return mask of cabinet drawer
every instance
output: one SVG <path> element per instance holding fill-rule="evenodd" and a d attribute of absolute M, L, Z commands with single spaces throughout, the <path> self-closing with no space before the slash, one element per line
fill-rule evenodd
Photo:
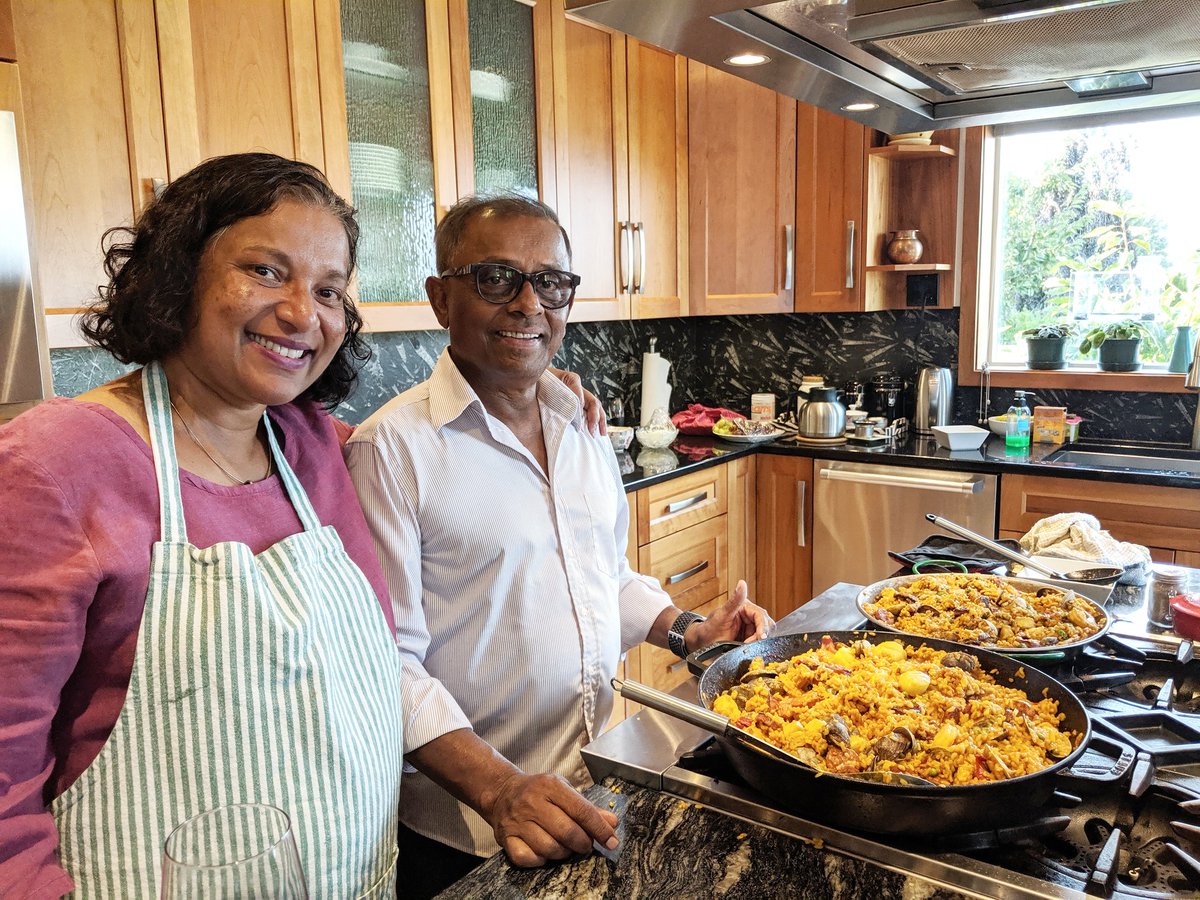
<path fill-rule="evenodd" d="M 658 579 L 675 604 L 683 609 L 694 609 L 726 590 L 727 572 L 727 523 L 724 515 L 675 533 L 640 548 L 638 571 Z"/>
<path fill-rule="evenodd" d="M 727 509 L 727 466 L 721 465 L 685 475 L 637 492 L 638 539 L 642 545 L 646 544 L 726 513 Z"/>
<path fill-rule="evenodd" d="M 680 659 L 669 650 L 644 642 L 638 649 L 640 656 L 640 679 L 643 683 L 664 691 L 669 691 L 688 679 L 690 674 L 685 661 Z M 696 611 L 704 615 L 709 615 L 725 602 L 727 595 L 722 594 L 699 607 Z M 632 714 L 633 710 L 641 707 L 629 702 L 627 714 Z"/>
<path fill-rule="evenodd" d="M 1166 550 L 1200 551 L 1200 490 L 1185 488 L 1006 474 L 1002 478 L 1000 512 L 1000 530 L 1024 534 L 1040 519 L 1062 512 L 1079 512 L 1091 514 L 1117 539 Z"/>

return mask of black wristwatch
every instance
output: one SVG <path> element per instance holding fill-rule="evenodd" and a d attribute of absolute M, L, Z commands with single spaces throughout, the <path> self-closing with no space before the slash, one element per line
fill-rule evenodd
<path fill-rule="evenodd" d="M 668 648 L 676 655 L 681 658 L 687 658 L 688 652 L 684 638 L 687 628 L 694 623 L 704 621 L 705 617 L 694 612 L 686 611 L 678 615 L 668 630 L 667 635 Z"/>

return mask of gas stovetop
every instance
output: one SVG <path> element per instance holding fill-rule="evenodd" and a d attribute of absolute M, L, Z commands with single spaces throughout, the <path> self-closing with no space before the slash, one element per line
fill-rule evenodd
<path fill-rule="evenodd" d="M 647 709 L 608 732 L 582 751 L 596 781 L 613 774 L 875 863 L 915 874 L 963 891 L 996 898 L 1049 898 L 1091 896 L 1126 898 L 1200 896 L 1200 666 L 1190 642 L 1155 633 L 1127 609 L 1120 636 L 1102 639 L 1072 660 L 1045 665 L 1048 672 L 1076 692 L 1092 717 L 1094 736 L 1081 760 L 1057 778 L 1056 793 L 1037 817 L 1016 827 L 967 835 L 909 841 L 834 828 L 821 823 L 818 811 L 782 810 L 739 780 L 710 734 Z M 837 586 L 782 622 L 782 631 L 842 630 L 862 623 L 847 620 L 839 590 L 853 597 L 847 586 Z M 694 682 L 675 693 L 695 702 Z"/>

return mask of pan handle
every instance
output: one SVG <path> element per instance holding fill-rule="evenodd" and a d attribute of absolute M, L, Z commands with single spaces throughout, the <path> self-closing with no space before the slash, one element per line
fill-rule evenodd
<path fill-rule="evenodd" d="M 681 700 L 667 693 L 637 682 L 612 678 L 611 686 L 626 699 L 634 701 L 657 711 L 682 720 L 718 735 L 725 735 L 730 723 L 729 719 L 698 705 Z"/>
<path fill-rule="evenodd" d="M 701 677 L 711 664 L 726 653 L 741 646 L 739 642 L 729 641 L 722 641 L 701 648 L 690 654 L 686 659 L 689 671 L 697 677 Z"/>

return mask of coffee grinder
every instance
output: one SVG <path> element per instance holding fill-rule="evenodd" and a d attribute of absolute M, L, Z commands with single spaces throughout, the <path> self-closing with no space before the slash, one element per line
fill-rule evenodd
<path fill-rule="evenodd" d="M 885 427 L 893 437 L 903 437 L 902 433 L 907 431 L 909 414 L 909 400 L 904 379 L 894 373 L 885 373 L 874 377 L 867 385 L 866 400 L 866 407 L 872 418 L 881 418 L 887 421 Z"/>

